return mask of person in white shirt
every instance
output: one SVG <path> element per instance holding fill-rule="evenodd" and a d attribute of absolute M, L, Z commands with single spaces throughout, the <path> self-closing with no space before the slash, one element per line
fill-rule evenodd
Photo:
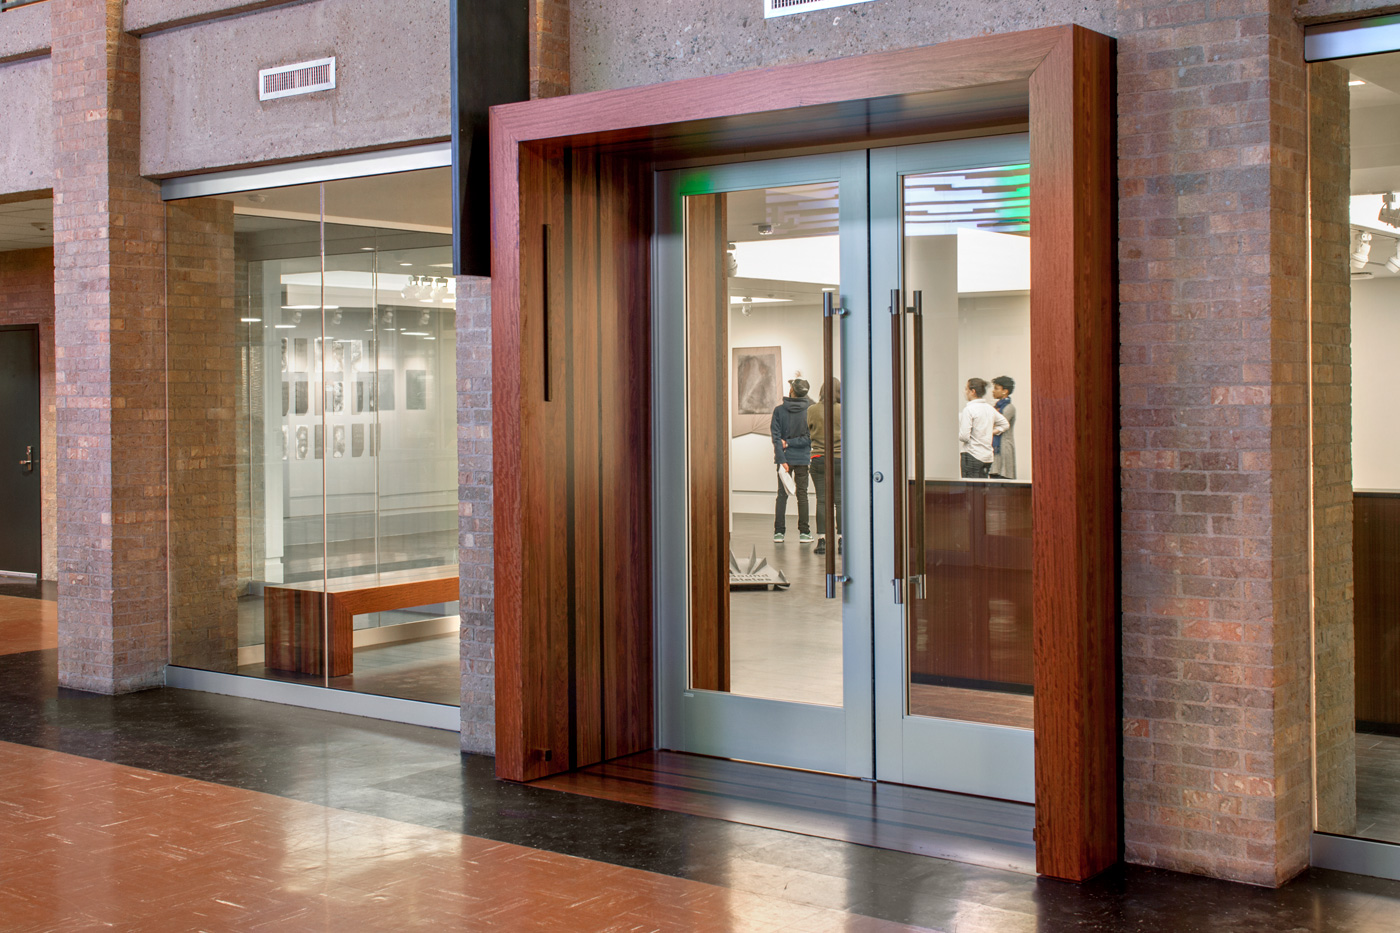
<path fill-rule="evenodd" d="M 1008 420 L 985 399 L 988 381 L 974 376 L 967 381 L 965 389 L 967 404 L 960 413 L 959 426 L 959 443 L 961 466 L 961 477 L 966 478 L 989 478 L 993 457 L 992 441 L 994 436 L 1001 434 L 1009 428 Z"/>

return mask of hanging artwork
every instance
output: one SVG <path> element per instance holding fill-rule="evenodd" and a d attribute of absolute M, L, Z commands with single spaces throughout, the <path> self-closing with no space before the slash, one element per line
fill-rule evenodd
<path fill-rule="evenodd" d="M 783 396 L 781 383 L 782 363 L 782 351 L 780 346 L 733 348 L 732 353 L 731 389 L 733 401 L 731 415 L 732 435 L 736 437 L 751 433 L 769 434 L 773 409 L 780 404 Z"/>
<path fill-rule="evenodd" d="M 332 458 L 344 458 L 346 449 L 346 434 L 344 425 L 334 425 L 332 431 Z"/>
<path fill-rule="evenodd" d="M 391 411 L 395 410 L 394 389 L 394 371 L 390 369 L 380 369 L 378 373 L 377 390 L 377 411 Z"/>
<path fill-rule="evenodd" d="M 406 370 L 405 401 L 405 410 L 427 410 L 427 372 L 423 370 Z"/>
<path fill-rule="evenodd" d="M 281 412 L 284 417 L 288 415 L 289 411 L 290 387 L 289 383 L 284 379 L 281 384 Z"/>
<path fill-rule="evenodd" d="M 323 425 L 317 423 L 314 427 L 314 453 L 315 459 L 323 459 L 324 455 L 324 436 Z"/>
<path fill-rule="evenodd" d="M 308 342 L 307 338 L 295 338 L 293 342 L 293 352 L 292 367 L 294 372 L 303 373 L 307 372 L 308 358 Z"/>
<path fill-rule="evenodd" d="M 365 436 L 365 426 L 362 424 L 353 424 L 351 427 L 351 454 L 354 459 L 362 456 L 364 452 Z"/>
<path fill-rule="evenodd" d="M 288 460 L 288 426 L 284 424 L 281 428 L 281 459 L 284 461 Z"/>
<path fill-rule="evenodd" d="M 308 430 L 306 426 L 301 426 L 296 429 L 296 460 L 302 460 L 306 459 L 308 451 Z"/>
<path fill-rule="evenodd" d="M 295 376 L 294 397 L 295 404 L 294 411 L 296 415 L 304 415 L 308 413 L 309 401 L 309 387 L 307 376 L 303 374 Z"/>
<path fill-rule="evenodd" d="M 344 404 L 345 386 L 344 381 L 339 379 L 329 384 L 330 405 L 329 409 L 331 413 L 341 413 L 344 409 Z"/>

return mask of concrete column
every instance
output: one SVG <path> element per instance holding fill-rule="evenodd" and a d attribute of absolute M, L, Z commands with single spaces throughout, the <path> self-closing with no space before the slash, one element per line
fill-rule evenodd
<path fill-rule="evenodd" d="M 495 749 L 493 489 L 490 278 L 462 276 L 457 278 L 456 330 L 458 433 L 461 654 L 461 742 L 463 751 L 491 754 Z"/>
<path fill-rule="evenodd" d="M 1120 14 L 1119 105 L 1123 672 L 1125 844 L 1129 861 L 1274 886 L 1307 866 L 1311 823 L 1308 547 L 1309 455 L 1306 180 L 1307 110 L 1301 31 L 1289 0 L 1183 4 L 1157 1 L 1125 6 Z"/>
<path fill-rule="evenodd" d="M 59 680 L 63 686 L 103 693 L 123 692 L 160 684 L 166 657 L 166 453 L 164 335 L 164 212 L 156 184 L 139 177 L 139 53 L 136 39 L 121 32 L 123 0 L 52 0 L 52 53 L 55 150 L 54 210 L 57 430 Z"/>

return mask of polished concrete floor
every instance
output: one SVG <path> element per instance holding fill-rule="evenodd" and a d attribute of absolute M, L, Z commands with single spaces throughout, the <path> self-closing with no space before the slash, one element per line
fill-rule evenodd
<path fill-rule="evenodd" d="M 460 754 L 454 734 L 170 688 L 110 698 L 57 688 L 53 603 L 0 595 L 0 928 L 9 931 L 94 930 L 242 930 L 876 931 L 928 928 L 946 933 L 1164 931 L 1184 933 L 1390 933 L 1400 928 L 1400 884 L 1315 869 L 1276 892 L 1128 866 L 1079 887 L 992 869 L 494 780 L 491 759 Z"/>

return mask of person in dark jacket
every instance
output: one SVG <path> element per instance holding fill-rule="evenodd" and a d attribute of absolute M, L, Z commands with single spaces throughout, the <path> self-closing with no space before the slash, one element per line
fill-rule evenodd
<path fill-rule="evenodd" d="M 794 484 L 798 505 L 799 542 L 811 542 L 813 538 L 810 532 L 808 490 L 811 455 L 811 441 L 806 414 L 813 401 L 808 396 L 810 388 L 809 382 L 799 376 L 789 381 L 790 395 L 784 397 L 783 403 L 774 409 L 771 424 L 775 461 L 778 470 L 789 474 Z M 786 510 L 789 493 L 779 476 L 775 509 L 774 542 L 781 542 L 785 540 Z"/>

